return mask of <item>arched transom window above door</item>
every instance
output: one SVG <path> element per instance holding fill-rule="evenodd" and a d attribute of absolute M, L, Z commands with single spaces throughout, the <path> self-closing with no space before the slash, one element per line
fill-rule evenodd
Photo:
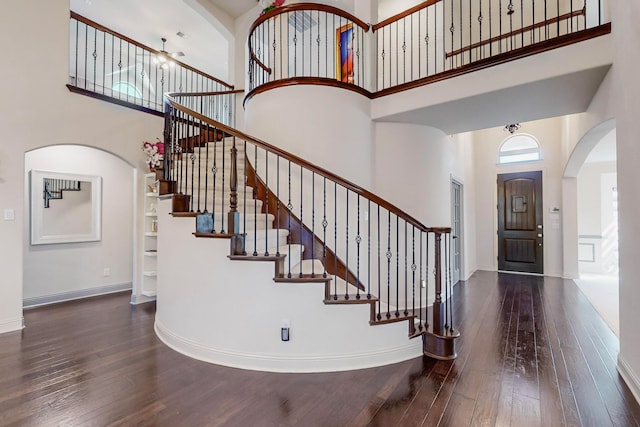
<path fill-rule="evenodd" d="M 508 164 L 541 160 L 542 158 L 540 146 L 536 138 L 528 134 L 515 134 L 506 138 L 501 145 L 499 150 L 498 163 L 501 164 Z"/>

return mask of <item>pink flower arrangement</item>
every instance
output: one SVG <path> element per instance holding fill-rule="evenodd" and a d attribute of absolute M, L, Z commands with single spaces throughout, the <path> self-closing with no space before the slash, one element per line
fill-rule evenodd
<path fill-rule="evenodd" d="M 152 168 L 159 167 L 162 163 L 164 152 L 164 143 L 159 140 L 156 142 L 143 142 L 142 151 L 147 155 L 147 159 L 146 163 Z"/>
<path fill-rule="evenodd" d="M 278 7 L 282 6 L 285 2 L 285 0 L 274 0 L 270 5 L 266 6 L 265 5 L 267 4 L 265 0 L 258 0 L 259 4 L 264 7 L 260 15 L 263 15 L 268 12 Z"/>

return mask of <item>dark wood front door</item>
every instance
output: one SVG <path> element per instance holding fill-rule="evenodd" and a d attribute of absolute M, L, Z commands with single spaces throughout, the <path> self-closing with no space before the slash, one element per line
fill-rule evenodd
<path fill-rule="evenodd" d="M 542 181 L 542 171 L 504 174 L 498 175 L 498 270 L 538 273 L 543 273 L 543 236 Z"/>

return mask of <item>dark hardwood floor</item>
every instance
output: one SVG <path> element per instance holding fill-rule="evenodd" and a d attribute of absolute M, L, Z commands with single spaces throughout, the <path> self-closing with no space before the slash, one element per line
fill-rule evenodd
<path fill-rule="evenodd" d="M 153 333 L 154 304 L 130 307 L 128 294 L 113 295 L 25 311 L 25 331 L 0 335 L 0 426 L 18 426 L 384 426 L 636 426 L 640 420 L 640 408 L 616 371 L 617 339 L 571 280 L 478 272 L 467 282 L 456 287 L 455 316 L 461 335 L 458 360 L 443 363 L 421 358 L 385 367 L 350 372 L 315 374 L 280 374 L 246 371 L 212 365 L 184 357 L 163 345 Z"/>

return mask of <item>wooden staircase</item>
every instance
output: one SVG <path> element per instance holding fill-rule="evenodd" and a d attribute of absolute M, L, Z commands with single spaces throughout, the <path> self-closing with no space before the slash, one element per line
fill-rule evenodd
<path fill-rule="evenodd" d="M 171 180 L 167 172 L 160 189 L 167 194 L 174 189 L 173 216 L 192 216 L 196 218 L 196 238 L 230 238 L 230 260 L 244 262 L 272 262 L 274 266 L 274 283 L 322 283 L 324 287 L 323 303 L 327 305 L 369 305 L 369 325 L 376 326 L 407 321 L 409 339 L 423 337 L 423 353 L 436 359 L 447 360 L 456 358 L 455 340 L 460 334 L 445 322 L 445 303 L 437 296 L 432 308 L 408 309 L 407 305 L 401 309 L 375 295 L 367 284 L 336 254 L 319 233 L 292 213 L 291 202 L 280 199 L 273 188 L 266 184 L 259 174 L 255 162 L 245 152 L 246 144 L 236 144 L 237 136 L 224 129 L 207 129 L 198 136 L 192 136 L 179 142 L 180 152 L 169 165 L 175 177 L 182 177 L 182 183 Z M 426 320 L 431 313 L 440 325 L 431 326 Z M 448 233 L 448 229 L 433 229 L 439 241 L 442 234 Z M 223 206 L 231 205 L 231 212 L 224 212 Z M 202 176 L 209 176 L 209 180 L 203 180 Z M 213 212 L 207 211 L 211 205 Z"/>

